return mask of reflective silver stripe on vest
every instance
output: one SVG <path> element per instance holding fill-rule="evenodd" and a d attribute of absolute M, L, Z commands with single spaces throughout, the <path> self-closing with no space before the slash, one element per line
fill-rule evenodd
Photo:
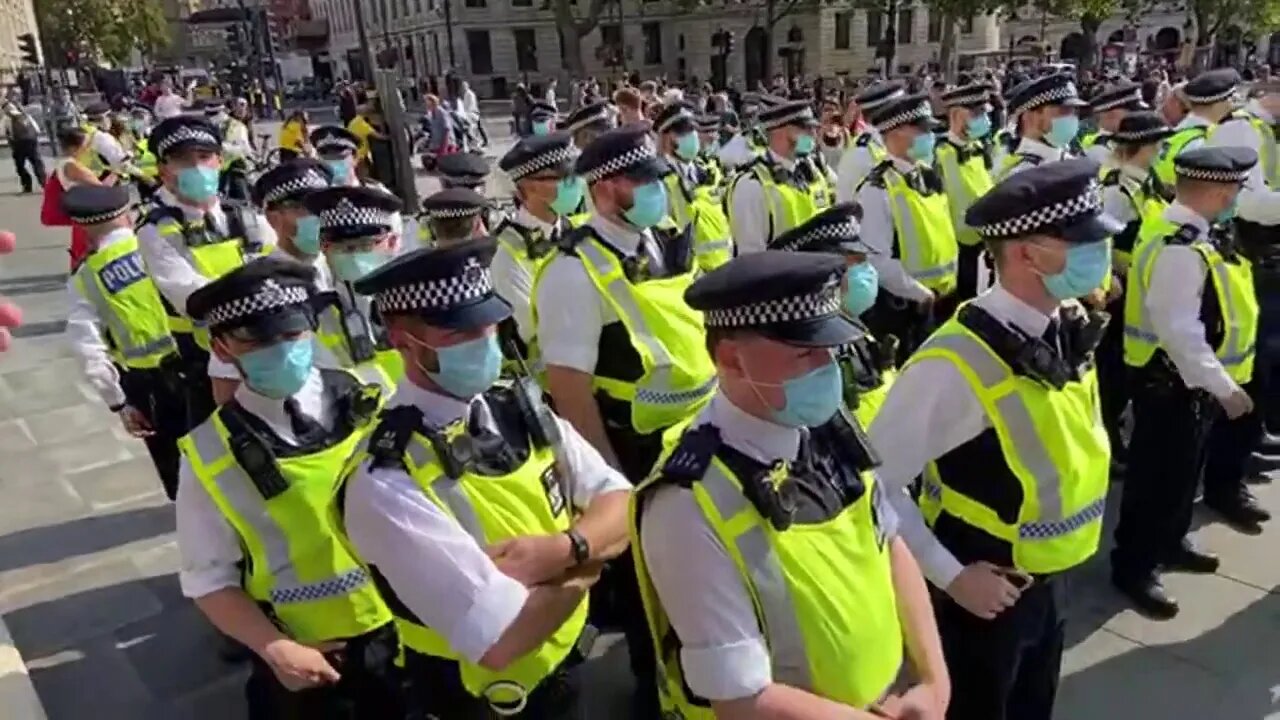
<path fill-rule="evenodd" d="M 1019 393 L 1011 390 L 995 400 L 995 410 L 1003 421 L 1007 438 L 1011 441 L 1022 464 L 1033 476 L 1040 515 L 1036 521 L 1019 525 L 1018 532 L 1022 539 L 1046 539 L 1067 534 L 1090 521 L 1101 517 L 1102 499 L 1064 518 L 1061 496 L 1058 491 L 1061 481 L 1058 469 L 1033 424 L 1030 410 Z M 921 348 L 942 350 L 957 355 L 968 365 L 985 389 L 989 390 L 1012 376 L 998 358 L 973 338 L 966 335 L 951 334 L 932 338 Z"/>
<path fill-rule="evenodd" d="M 1155 332 L 1146 304 L 1146 293 L 1148 289 L 1149 273 L 1148 266 L 1154 262 L 1156 253 L 1166 245 L 1163 235 L 1151 239 L 1132 260 L 1132 267 L 1136 269 L 1136 275 L 1140 288 L 1130 288 L 1129 292 L 1139 292 L 1138 325 L 1126 323 L 1124 327 L 1124 334 L 1133 339 L 1151 344 L 1158 344 L 1158 337 Z"/>
<path fill-rule="evenodd" d="M 336 576 L 310 582 L 302 582 L 298 577 L 292 560 L 285 530 L 275 520 L 267 509 L 264 500 L 246 473 L 234 461 L 212 478 L 227 503 L 242 520 L 250 525 L 261 542 L 267 572 L 274 580 L 269 592 L 269 600 L 274 604 L 289 604 L 349 595 L 370 581 L 367 571 L 357 567 Z M 206 422 L 194 430 L 191 434 L 201 464 L 208 468 L 230 454 L 212 422 Z"/>
<path fill-rule="evenodd" d="M 466 533 L 482 545 L 487 542 L 473 504 L 462 488 L 459 481 L 442 475 L 427 485 L 440 499 L 462 527 Z M 419 471 L 437 460 L 434 450 L 420 436 L 414 436 L 406 450 L 415 472 Z"/>
<path fill-rule="evenodd" d="M 764 626 L 762 630 L 768 646 L 775 681 L 803 689 L 812 689 L 810 667 L 795 607 L 780 564 L 762 526 L 757 523 L 734 540 L 755 590 Z M 749 508 L 747 500 L 738 486 L 713 462 L 701 482 L 724 521 Z"/>
<path fill-rule="evenodd" d="M 79 269 L 79 284 L 95 308 L 100 319 L 105 322 L 114 341 L 118 345 L 117 351 L 125 360 L 142 359 L 163 352 L 176 352 L 176 346 L 171 336 L 167 334 L 151 340 L 139 346 L 125 346 L 131 339 L 129 328 L 114 311 L 109 301 L 103 293 L 95 272 L 86 264 Z"/>
<path fill-rule="evenodd" d="M 694 247 L 695 253 L 700 255 L 714 252 L 731 250 L 733 246 L 731 240 L 725 239 L 724 240 L 706 241 L 700 243 L 696 243 Z"/>
<path fill-rule="evenodd" d="M 671 377 L 673 361 L 665 347 L 652 330 L 634 299 L 631 288 L 623 275 L 618 274 L 601 290 L 613 304 L 628 328 L 631 340 L 644 346 L 652 358 L 653 366 L 648 374 L 648 380 L 636 384 L 636 401 L 656 405 L 675 405 L 686 404 L 710 394 L 716 386 L 714 377 L 699 387 L 688 389 L 674 389 Z M 603 277 L 612 272 L 618 262 L 592 242 L 583 242 L 576 248 L 583 261 L 590 263 L 596 276 Z"/>
<path fill-rule="evenodd" d="M 908 192 L 916 192 L 908 187 L 905 178 L 896 172 L 897 178 L 889 183 L 894 189 L 885 189 L 896 210 L 903 226 L 895 228 L 896 239 L 902 248 L 901 259 L 906 270 L 916 280 L 923 281 L 947 276 L 956 273 L 957 263 L 952 261 L 939 266 L 927 267 L 922 266 L 923 258 L 923 245 L 925 237 L 914 224 L 915 220 L 906 197 Z"/>
<path fill-rule="evenodd" d="M 959 160 L 959 153 L 951 144 L 939 147 L 938 157 L 942 166 L 941 170 L 943 178 L 953 178 L 947 189 L 953 225 L 957 233 L 973 230 L 964 221 L 964 215 L 967 208 L 977 199 L 963 180 L 961 172 L 962 165 Z"/>

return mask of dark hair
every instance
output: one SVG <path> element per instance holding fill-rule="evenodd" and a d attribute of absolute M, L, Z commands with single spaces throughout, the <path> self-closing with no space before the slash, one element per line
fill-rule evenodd
<path fill-rule="evenodd" d="M 705 346 L 709 356 L 714 360 L 716 349 L 719 343 L 724 340 L 736 339 L 742 335 L 744 331 L 735 329 L 713 328 L 707 328 L 706 333 Z"/>
<path fill-rule="evenodd" d="M 59 129 L 57 136 L 59 147 L 64 150 L 68 150 L 82 146 L 86 139 L 86 133 L 83 128 L 76 126 L 67 126 Z"/>
<path fill-rule="evenodd" d="M 475 220 L 473 215 L 455 218 L 433 218 L 428 221 L 435 241 L 460 241 L 471 238 Z"/>

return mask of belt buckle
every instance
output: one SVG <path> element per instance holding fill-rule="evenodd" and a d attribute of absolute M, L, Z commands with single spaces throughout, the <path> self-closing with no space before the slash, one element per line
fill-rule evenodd
<path fill-rule="evenodd" d="M 502 717 L 511 717 L 520 714 L 528 706 L 528 692 L 520 685 L 512 681 L 499 680 L 492 683 L 483 690 L 482 695 L 494 713 Z M 508 701 L 494 697 L 504 693 L 513 693 L 516 699 Z"/>

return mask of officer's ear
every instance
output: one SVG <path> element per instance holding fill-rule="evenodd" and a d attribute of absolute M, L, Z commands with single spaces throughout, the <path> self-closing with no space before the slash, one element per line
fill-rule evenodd
<path fill-rule="evenodd" d="M 211 337 L 210 348 L 214 355 L 219 360 L 225 363 L 232 363 L 235 358 L 227 344 L 226 337 L 221 335 L 215 335 Z"/>

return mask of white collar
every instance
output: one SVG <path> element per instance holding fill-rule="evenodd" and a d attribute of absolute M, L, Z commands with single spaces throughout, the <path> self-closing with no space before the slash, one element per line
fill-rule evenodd
<path fill-rule="evenodd" d="M 769 464 L 781 459 L 790 462 L 797 459 L 801 435 L 799 429 L 784 426 L 750 415 L 735 405 L 722 393 L 718 392 L 701 414 L 695 425 L 712 424 L 719 430 L 723 442 L 759 462 Z"/>
<path fill-rule="evenodd" d="M 1268 124 L 1275 124 L 1275 120 L 1271 114 L 1263 107 L 1259 99 L 1256 98 L 1249 101 L 1244 108 L 1246 112 L 1255 116 L 1262 120 Z"/>
<path fill-rule="evenodd" d="M 786 170 L 789 171 L 793 170 L 796 164 L 796 160 L 785 158 L 777 154 L 771 149 L 767 150 L 767 155 L 771 161 L 780 165 Z"/>
<path fill-rule="evenodd" d="M 422 388 L 407 378 L 398 385 L 394 395 L 387 404 L 390 407 L 411 405 L 421 410 L 426 424 L 432 427 L 443 427 L 466 415 L 469 407 L 474 399 L 463 400 Z"/>
<path fill-rule="evenodd" d="M 641 245 L 645 237 L 643 231 L 639 231 L 634 228 L 616 223 L 598 214 L 592 216 L 588 224 L 600 234 L 601 238 L 618 250 L 627 255 L 635 255 L 640 251 Z"/>
<path fill-rule="evenodd" d="M 915 171 L 920 165 L 915 161 L 908 159 L 899 157 L 895 155 L 891 155 L 889 156 L 893 163 L 895 169 L 904 174 Z"/>
<path fill-rule="evenodd" d="M 219 202 L 215 202 L 207 211 L 203 209 L 186 204 L 167 188 L 161 188 L 157 194 L 161 204 L 181 210 L 186 218 L 190 220 L 201 219 L 207 215 L 217 220 L 222 217 L 222 209 Z"/>
<path fill-rule="evenodd" d="M 235 390 L 234 397 L 245 410 L 272 424 L 289 427 L 290 423 L 283 406 L 286 399 L 267 397 L 252 389 L 247 382 L 241 382 Z M 319 371 L 313 368 L 301 388 L 291 396 L 299 401 L 300 408 L 321 407 L 320 403 L 309 404 L 308 400 L 323 396 L 323 382 Z M 322 418 L 315 419 L 323 422 Z"/>
<path fill-rule="evenodd" d="M 1207 234 L 1210 229 L 1210 222 L 1197 212 L 1180 202 L 1176 200 L 1166 208 L 1163 214 L 1164 219 L 1179 225 L 1188 224 L 1192 225 L 1202 234 Z"/>
<path fill-rule="evenodd" d="M 1051 319 L 1057 317 L 1058 313 L 1056 307 L 1052 315 L 1047 315 L 1015 296 L 998 282 L 980 296 L 979 306 L 988 311 L 999 320 L 1013 326 L 1032 337 L 1039 337 L 1043 335 Z"/>
<path fill-rule="evenodd" d="M 1064 159 L 1067 153 L 1062 149 L 1056 148 L 1040 140 L 1033 139 L 1024 136 L 1021 141 L 1016 151 L 1017 154 L 1028 154 L 1037 156 L 1044 160 L 1054 161 Z"/>
<path fill-rule="evenodd" d="M 946 137 L 955 146 L 963 148 L 970 145 L 971 141 L 959 137 L 952 131 L 948 131 Z"/>
<path fill-rule="evenodd" d="M 528 229 L 539 230 L 545 233 L 550 233 L 554 228 L 554 224 L 542 220 L 534 215 L 526 208 L 526 207 L 521 206 L 517 211 L 513 218 L 514 222 Z"/>
<path fill-rule="evenodd" d="M 1193 109 L 1180 121 L 1176 128 L 1178 130 L 1193 127 L 1209 127 L 1215 124 L 1211 121 L 1197 114 Z"/>
<path fill-rule="evenodd" d="M 1129 180 L 1139 184 L 1146 181 L 1150 175 L 1151 169 L 1115 160 L 1112 166 L 1119 170 L 1121 174 L 1121 178 Z"/>
<path fill-rule="evenodd" d="M 134 237 L 134 231 L 130 228 L 117 228 L 104 235 L 98 240 L 97 247 L 100 250 L 118 242 Z"/>

